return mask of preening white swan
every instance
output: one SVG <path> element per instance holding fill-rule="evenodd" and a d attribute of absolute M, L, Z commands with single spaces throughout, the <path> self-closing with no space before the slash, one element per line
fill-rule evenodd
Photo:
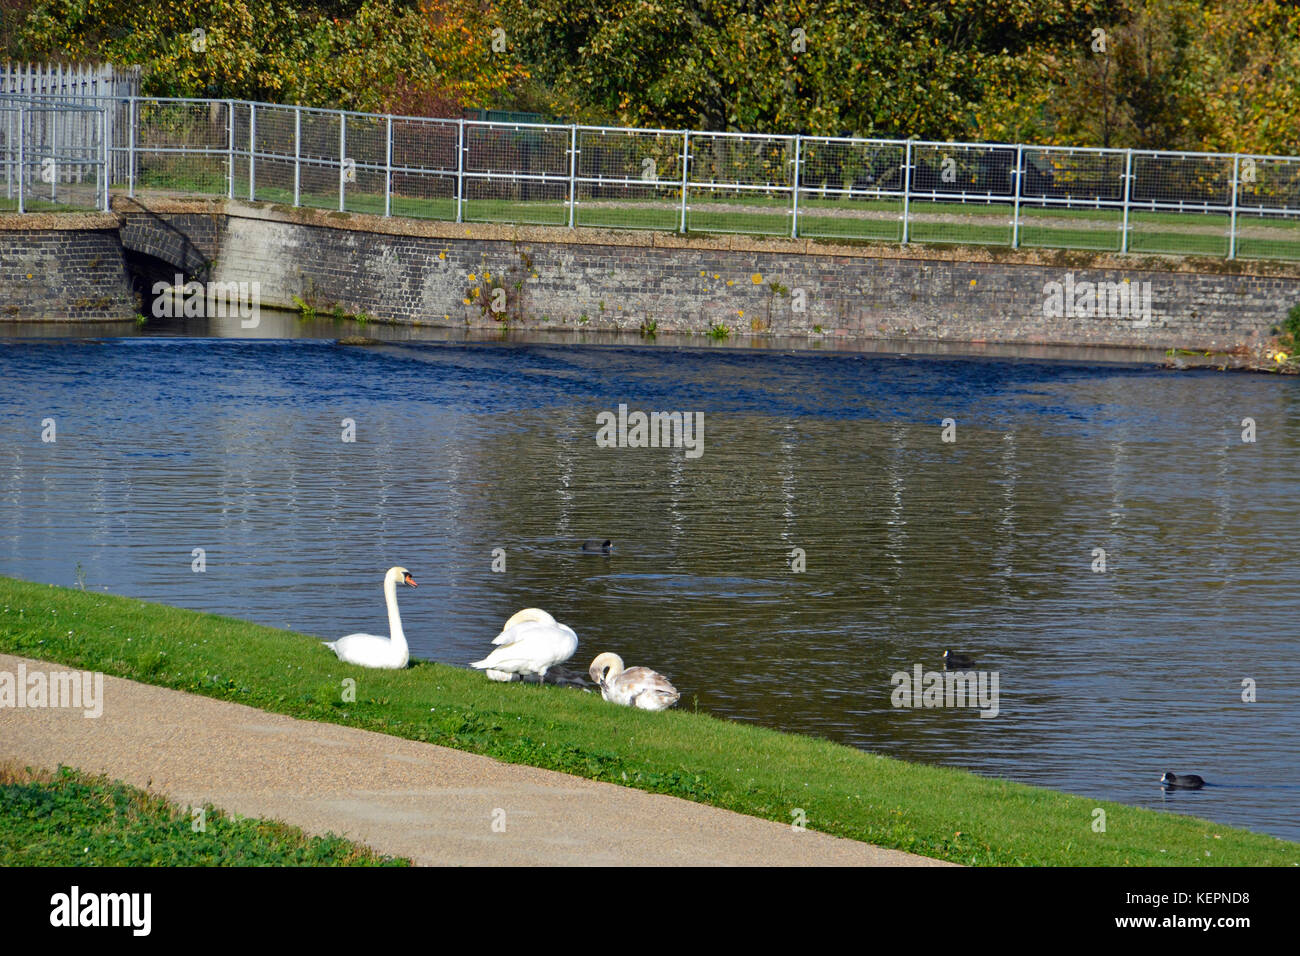
<path fill-rule="evenodd" d="M 600 686 L 603 698 L 608 701 L 627 706 L 653 711 L 659 711 L 669 708 L 679 700 L 680 694 L 664 676 L 651 669 L 641 666 L 625 669 L 622 660 L 617 654 L 606 652 L 596 656 L 589 670 L 592 679 Z"/>
<path fill-rule="evenodd" d="M 518 639 L 518 634 L 512 630 L 516 625 L 526 622 L 543 623 L 552 626 L 557 626 L 556 622 L 550 614 L 538 608 L 526 608 L 516 613 L 506 622 L 501 631 L 491 642 L 495 645 L 503 645 L 511 643 Z"/>
<path fill-rule="evenodd" d="M 516 675 L 536 674 L 541 681 L 550 667 L 569 659 L 576 650 L 578 641 L 575 632 L 566 626 L 558 623 L 548 614 L 540 609 L 528 608 L 513 615 L 493 642 L 498 647 L 486 658 L 469 665 L 484 670 L 492 680 L 510 681 Z"/>
<path fill-rule="evenodd" d="M 513 615 L 504 625 L 501 632 L 491 641 L 495 645 L 509 644 L 520 636 L 521 632 L 513 631 L 514 626 L 525 621 L 532 621 L 555 625 L 553 617 L 543 610 L 536 608 L 526 608 Z M 518 675 L 512 672 L 488 668 L 484 672 L 489 679 L 501 682 L 509 682 L 515 680 Z"/>
<path fill-rule="evenodd" d="M 411 587 L 418 586 L 408 570 L 402 567 L 392 567 L 385 575 L 383 588 L 388 612 L 390 631 L 390 638 L 362 633 L 351 634 L 333 642 L 322 642 L 333 651 L 342 661 L 366 667 L 390 669 L 402 669 L 409 663 L 409 651 L 400 620 L 396 596 L 396 585 L 400 581 Z"/>

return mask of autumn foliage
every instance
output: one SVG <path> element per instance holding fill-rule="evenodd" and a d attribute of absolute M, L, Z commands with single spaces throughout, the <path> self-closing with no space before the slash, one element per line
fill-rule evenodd
<path fill-rule="evenodd" d="M 146 4 L 131 0 L 40 0 L 27 14 L 19 42 L 11 42 L 10 54 L 19 58 L 108 61 L 145 66 L 144 93 L 165 96 L 211 96 L 367 110 L 458 115 L 462 104 L 479 104 L 526 78 L 527 72 L 517 60 L 491 55 L 490 30 L 495 19 L 489 7 L 449 0 L 368 0 L 334 8 L 291 0 L 163 0 Z"/>
<path fill-rule="evenodd" d="M 157 95 L 217 96 L 434 115 L 457 115 L 464 106 L 532 109 L 571 119 L 638 126 L 1236 151 L 1300 153 L 1300 0 L 635 0 L 61 0 L 2 0 L 5 54 L 18 59 L 108 60 L 146 66 L 145 91 Z M 195 29 L 206 31 L 202 51 L 192 43 Z"/>

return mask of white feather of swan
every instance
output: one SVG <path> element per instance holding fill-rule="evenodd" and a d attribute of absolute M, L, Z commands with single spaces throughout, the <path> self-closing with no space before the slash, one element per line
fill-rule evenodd
<path fill-rule="evenodd" d="M 576 633 L 565 625 L 537 620 L 527 620 L 512 625 L 503 632 L 504 641 L 485 659 L 471 663 L 472 667 L 507 674 L 523 676 L 534 675 L 543 678 L 550 667 L 568 660 L 576 650 L 578 642 Z"/>
<path fill-rule="evenodd" d="M 390 627 L 390 637 L 359 633 L 348 635 L 333 642 L 322 642 L 334 652 L 341 661 L 365 667 L 388 669 L 404 669 L 409 662 L 409 649 L 404 634 L 397 605 L 396 590 L 397 584 L 406 580 L 409 573 L 404 567 L 394 566 L 387 571 L 383 586 Z"/>

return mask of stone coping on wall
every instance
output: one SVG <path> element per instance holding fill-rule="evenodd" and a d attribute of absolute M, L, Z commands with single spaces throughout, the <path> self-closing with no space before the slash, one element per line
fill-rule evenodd
<path fill-rule="evenodd" d="M 119 217 L 113 213 L 91 212 L 41 212 L 20 214 L 14 213 L 0 213 L 0 232 L 29 231 L 98 231 L 117 230 L 121 224 Z"/>
<path fill-rule="evenodd" d="M 414 236 L 473 241 L 494 241 L 791 254 L 851 258 L 999 264 L 1093 270 L 1300 278 L 1300 262 L 1192 257 L 1050 249 L 1010 249 L 1005 247 L 838 242 L 801 238 L 765 238 L 741 235 L 683 234 L 636 230 L 481 223 L 464 223 L 371 215 L 221 198 L 207 199 L 153 195 L 130 197 L 114 195 L 111 206 L 118 216 L 139 212 L 178 214 L 222 214 L 232 217 L 386 235 Z M 71 218 L 72 214 L 41 214 L 48 218 Z"/>

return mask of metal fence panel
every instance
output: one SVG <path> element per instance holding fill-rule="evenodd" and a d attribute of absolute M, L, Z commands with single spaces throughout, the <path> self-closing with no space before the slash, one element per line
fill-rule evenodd
<path fill-rule="evenodd" d="M 572 128 L 565 126 L 484 123 L 464 122 L 463 193 L 462 218 L 466 221 L 498 222 L 549 225 L 566 225 L 569 219 Z"/>
<path fill-rule="evenodd" d="M 224 101 L 183 101 L 137 98 L 133 103 L 135 118 L 132 128 L 129 103 L 124 123 L 119 125 L 114 145 L 115 155 L 126 151 L 128 164 L 127 182 L 131 187 L 180 194 L 222 195 L 227 191 L 228 169 L 229 104 Z M 114 182 L 122 184 L 122 176 L 115 173 Z"/>
<path fill-rule="evenodd" d="M 792 231 L 795 138 L 788 136 L 691 132 L 689 142 L 686 214 L 687 230 L 764 235 L 791 235 Z"/>
<path fill-rule="evenodd" d="M 1284 157 L 659 130 L 389 116 L 236 101 L 0 92 L 0 157 L 4 164 L 6 208 L 16 208 L 18 190 L 38 204 L 44 186 L 58 206 L 88 185 L 104 205 L 108 185 L 181 195 L 219 195 L 356 212 L 453 220 L 799 236 L 879 241 L 981 244 L 1154 253 L 1300 259 L 1300 157 Z M 55 184 L 40 180 L 42 159 L 59 167 Z"/>
<path fill-rule="evenodd" d="M 1236 255 L 1247 258 L 1300 259 L 1300 158 L 1290 157 L 1244 156 L 1239 160 L 1235 229 Z"/>
<path fill-rule="evenodd" d="M 844 238 L 900 242 L 902 238 L 906 145 L 900 142 L 868 141 L 841 138 L 802 138 L 800 149 L 798 234 L 811 237 Z"/>
<path fill-rule="evenodd" d="M 0 161 L 3 165 L 4 195 L 0 199 L 0 209 L 27 212 L 48 209 L 108 209 L 108 110 L 100 108 L 62 104 L 53 101 L 18 103 L 7 99 L 0 102 Z"/>
<path fill-rule="evenodd" d="M 682 189 L 682 171 L 685 134 L 680 132 L 581 127 L 576 130 L 578 157 L 575 177 L 577 194 L 576 225 L 675 231 L 679 224 Z"/>
<path fill-rule="evenodd" d="M 1123 245 L 1126 154 L 1122 152 L 1062 147 L 1025 147 L 1020 164 L 1020 205 L 1019 244 L 1024 246 L 1119 251 Z"/>
<path fill-rule="evenodd" d="M 912 241 L 942 243 L 1011 245 L 1013 237 L 1013 209 L 1016 187 L 1017 149 L 1013 146 L 949 143 L 917 143 L 913 145 L 909 187 L 909 234 Z"/>
<path fill-rule="evenodd" d="M 1230 244 L 1230 209 L 1233 192 L 1233 156 L 1133 151 L 1129 223 L 1128 251 L 1188 255 L 1227 256 Z"/>

